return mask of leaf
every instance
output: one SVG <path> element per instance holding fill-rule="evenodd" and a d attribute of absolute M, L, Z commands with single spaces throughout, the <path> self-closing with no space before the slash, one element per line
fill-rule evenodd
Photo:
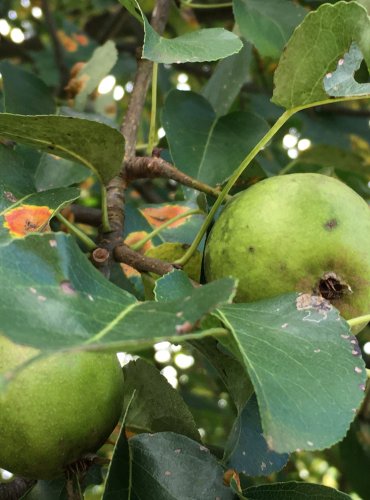
<path fill-rule="evenodd" d="M 35 75 L 26 71 L 19 67 L 5 61 L 0 64 L 0 73 L 2 74 L 3 82 L 4 102 L 5 104 L 4 109 L 7 113 L 29 115 L 50 115 L 55 114 L 56 110 L 54 99 L 48 86 L 40 79 Z"/>
<path fill-rule="evenodd" d="M 116 442 L 112 458 L 108 470 L 104 492 L 102 500 L 122 500 L 129 499 L 130 491 L 130 484 L 131 478 L 129 449 L 125 426 L 126 422 L 127 412 L 132 402 L 132 397 L 129 401 L 125 401 L 126 407 L 122 421 L 119 436 Z M 136 500 L 132 497 L 133 500 Z"/>
<path fill-rule="evenodd" d="M 172 340 L 178 343 L 191 338 L 200 338 L 213 332 L 194 331 L 198 321 L 215 308 L 232 300 L 235 293 L 235 281 L 228 278 L 195 289 L 188 296 L 169 302 L 151 302 L 139 303 L 133 296 L 112 284 L 101 275 L 82 253 L 72 238 L 62 233 L 31 235 L 24 239 L 17 239 L 7 246 L 0 248 L 0 288 L 7 291 L 0 302 L 1 332 L 16 342 L 49 350 L 77 346 L 94 349 L 104 349 L 108 345 L 114 345 L 117 350 L 139 350 L 161 340 Z M 18 306 L 22 296 L 22 308 Z"/>
<path fill-rule="evenodd" d="M 68 496 L 66 488 L 66 480 L 64 477 L 60 477 L 52 480 L 39 480 L 31 490 L 23 496 L 21 498 L 25 500 L 67 500 Z"/>
<path fill-rule="evenodd" d="M 134 393 L 135 395 L 128 409 L 126 419 L 126 426 L 131 432 L 138 433 L 146 432 L 153 433 L 165 431 L 169 431 L 186 436 L 196 441 L 201 440 L 193 417 L 184 401 L 180 395 L 167 381 L 155 367 L 142 359 L 139 359 L 130 363 L 124 367 L 125 381 L 125 408 Z"/>
<path fill-rule="evenodd" d="M 370 27 L 370 21 L 366 11 L 362 6 L 355 2 L 349 2 L 339 1 L 333 5 L 325 4 L 307 15 L 302 23 L 294 32 L 283 53 L 274 76 L 275 88 L 272 101 L 288 109 L 327 100 L 328 96 L 323 87 L 324 78 L 326 74 L 334 71 L 338 63 L 349 49 L 352 42 L 356 42 L 364 55 L 366 62 L 370 64 L 370 46 L 368 42 Z"/>
<path fill-rule="evenodd" d="M 23 237 L 34 232 L 43 232 L 48 229 L 48 224 L 50 220 L 60 209 L 69 204 L 80 196 L 80 191 L 76 188 L 62 188 L 29 195 L 15 202 L 9 195 L 7 206 L 0 213 L 0 246 L 8 244 L 15 238 Z"/>
<path fill-rule="evenodd" d="M 368 472 L 370 469 L 370 448 L 369 444 L 370 426 L 367 420 L 359 418 L 352 425 L 345 439 L 339 445 L 340 455 L 342 467 L 339 467 L 341 473 L 345 476 L 351 487 L 357 494 L 366 499 L 370 490 L 370 478 Z"/>
<path fill-rule="evenodd" d="M 165 275 L 157 280 L 155 286 L 154 291 L 155 297 L 157 301 L 167 301 L 186 296 L 193 290 L 193 286 L 187 275 L 183 271 L 175 269 L 172 272 Z"/>
<path fill-rule="evenodd" d="M 207 499 L 232 500 L 234 496 L 231 490 L 223 485 L 223 473 L 222 469 L 208 449 L 184 436 L 168 432 L 151 435 L 145 434 L 133 437 L 129 440 L 132 462 L 132 490 L 136 497 L 148 500 L 169 499 L 184 500 L 202 500 Z"/>
<path fill-rule="evenodd" d="M 349 51 L 338 61 L 337 68 L 333 73 L 327 73 L 324 79 L 324 88 L 327 94 L 332 97 L 355 96 L 364 96 L 370 94 L 370 83 L 360 84 L 354 79 L 354 74 L 360 67 L 363 57 L 362 52 L 354 41 L 350 47 Z"/>
<path fill-rule="evenodd" d="M 176 63 L 214 61 L 227 57 L 240 51 L 242 47 L 242 42 L 235 34 L 222 28 L 211 28 L 199 30 L 185 34 L 173 39 L 166 39 L 158 35 L 153 29 L 144 17 L 145 37 L 143 51 L 143 58 L 159 63 L 170 64 Z"/>
<path fill-rule="evenodd" d="M 158 63 L 170 64 L 174 63 L 215 61 L 227 57 L 240 51 L 242 47 L 242 42 L 235 34 L 222 28 L 212 28 L 197 30 L 184 34 L 172 39 L 167 39 L 159 35 L 152 27 L 143 13 L 139 3 L 132 0 L 120 0 L 121 4 L 125 6 L 130 13 L 139 19 L 138 13 L 140 10 L 145 33 L 144 40 L 143 53 L 142 57 Z"/>
<path fill-rule="evenodd" d="M 183 92 L 175 90 L 169 93 L 165 103 L 162 115 L 162 124 L 165 129 L 173 160 L 176 166 L 185 173 L 203 182 L 213 185 L 225 182 L 250 151 L 265 134 L 269 127 L 265 121 L 252 113 L 242 112 L 236 112 L 217 118 L 209 103 L 202 97 L 192 92 Z"/>
<path fill-rule="evenodd" d="M 133 16 L 142 24 L 143 24 L 143 15 L 141 10 L 138 4 L 135 0 L 119 0 L 119 1 L 130 13 Z"/>
<path fill-rule="evenodd" d="M 203 88 L 201 94 L 206 98 L 213 108 L 218 117 L 226 114 L 229 110 L 244 84 L 248 78 L 251 61 L 251 45 L 243 40 L 243 48 L 236 54 L 230 56 L 220 61 L 217 65 L 211 76 Z"/>
<path fill-rule="evenodd" d="M 307 12 L 307 10 L 289 0 L 255 0 L 234 0 L 233 5 L 234 15 L 242 36 L 254 45 L 263 57 L 278 58 L 296 26 L 302 21 Z"/>
<path fill-rule="evenodd" d="M 326 167 L 338 171 L 342 171 L 363 174 L 370 174 L 370 166 L 368 166 L 360 154 L 337 147 L 326 144 L 319 144 L 321 145 L 316 145 L 300 153 L 298 158 L 289 164 L 289 172 L 296 171 L 301 171 L 306 166 Z"/>
<path fill-rule="evenodd" d="M 42 191 L 55 188 L 65 187 L 82 182 L 91 174 L 91 171 L 82 165 L 76 163 L 66 159 L 43 153 L 41 156 L 40 161 L 35 174 L 35 184 L 38 191 Z"/>
<path fill-rule="evenodd" d="M 207 338 L 196 340 L 190 342 L 198 351 L 202 353 L 215 369 L 225 386 L 239 413 L 254 392 L 252 384 L 245 370 L 243 365 L 214 338 L 208 337 Z M 221 327 L 218 322 L 215 323 L 216 318 L 212 315 L 211 322 L 209 317 L 202 322 L 202 328 Z"/>
<path fill-rule="evenodd" d="M 251 500 L 305 500 L 308 498 L 313 498 L 316 500 L 350 500 L 350 496 L 334 489 L 321 485 L 290 481 L 292 482 L 276 483 L 251 487 L 242 491 L 245 496 L 239 497 Z"/>
<path fill-rule="evenodd" d="M 16 200 L 22 198 L 36 190 L 31 172 L 25 167 L 23 159 L 21 155 L 15 151 L 0 144 L 0 211 L 7 207 Z"/>
<path fill-rule="evenodd" d="M 110 71 L 116 63 L 118 58 L 118 54 L 114 41 L 108 40 L 105 44 L 95 49 L 93 55 L 77 74 L 75 78 L 82 86 L 75 98 L 75 107 L 77 111 L 81 111 L 85 108 L 88 96 L 93 92 L 100 82 Z"/>
<path fill-rule="evenodd" d="M 96 173 L 105 184 L 120 171 L 124 148 L 124 140 L 122 135 L 116 130 L 105 125 L 93 121 L 61 116 L 29 116 L 17 115 L 2 113 L 0 117 L 0 136 L 13 140 L 85 165 Z"/>
<path fill-rule="evenodd" d="M 222 307 L 221 312 L 226 323 L 233 332 L 256 392 L 265 437 L 269 446 L 279 452 L 290 452 L 299 448 L 313 450 L 328 447 L 343 438 L 363 397 L 366 372 L 356 338 L 351 334 L 347 324 L 333 307 L 304 295 L 289 294 L 267 300 L 248 304 L 235 304 Z"/>
<path fill-rule="evenodd" d="M 249 476 L 266 476 L 278 471 L 284 467 L 288 461 L 289 455 L 285 453 L 277 453 L 269 447 L 263 434 L 257 401 L 255 395 L 253 395 L 235 421 L 225 448 L 225 456 L 224 460 L 228 467 Z"/>

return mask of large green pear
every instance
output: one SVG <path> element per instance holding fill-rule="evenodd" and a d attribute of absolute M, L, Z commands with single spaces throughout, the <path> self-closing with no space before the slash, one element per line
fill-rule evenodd
<path fill-rule="evenodd" d="M 92 352 L 55 353 L 31 363 L 17 373 L 0 395 L 0 467 L 20 476 L 37 479 L 50 479 L 63 473 L 67 466 L 101 447 L 114 428 L 121 414 L 123 402 L 123 375 L 116 356 L 112 354 Z M 38 351 L 32 348 L 15 344 L 4 337 L 0 337 L 0 373 L 4 374 L 36 355 Z"/>
<path fill-rule="evenodd" d="M 234 197 L 227 205 L 212 229 L 205 249 L 205 273 L 208 282 L 228 275 L 239 279 L 239 284 L 236 300 L 240 302 L 250 302 L 294 291 L 319 294 L 330 301 L 340 312 L 347 319 L 370 313 L 370 211 L 366 202 L 345 184 L 331 177 L 310 173 L 303 173 L 273 177 L 262 181 Z"/>

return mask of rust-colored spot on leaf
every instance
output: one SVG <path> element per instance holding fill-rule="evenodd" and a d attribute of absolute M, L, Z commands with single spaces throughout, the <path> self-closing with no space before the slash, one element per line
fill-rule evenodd
<path fill-rule="evenodd" d="M 11 235 L 15 237 L 22 237 L 33 232 L 45 232 L 50 230 L 48 222 L 53 212 L 49 207 L 45 206 L 23 205 L 8 211 L 4 216 L 5 220 L 3 226 L 8 229 Z"/>
<path fill-rule="evenodd" d="M 124 241 L 126 245 L 131 246 L 137 243 L 143 239 L 149 234 L 145 231 L 136 231 L 138 232 L 133 232 L 128 235 L 125 239 L 125 241 Z M 153 245 L 151 241 L 149 240 L 142 247 L 141 246 L 140 253 L 144 253 L 154 246 Z"/>
<path fill-rule="evenodd" d="M 141 212 L 150 224 L 152 227 L 157 227 L 163 224 L 169 220 L 181 214 L 186 213 L 190 209 L 188 207 L 179 205 L 168 205 L 161 207 L 150 207 L 142 209 L 141 208 Z M 182 225 L 187 222 L 188 217 L 185 217 L 167 226 L 170 228 L 174 228 Z"/>
<path fill-rule="evenodd" d="M 89 42 L 89 40 L 87 36 L 83 34 L 79 34 L 75 33 L 74 32 L 73 37 L 79 44 L 83 46 L 87 46 Z"/>
<path fill-rule="evenodd" d="M 131 232 L 125 239 L 124 243 L 129 246 L 133 245 L 143 239 L 148 233 L 144 231 Z M 121 267 L 125 275 L 129 278 L 135 276 L 140 276 L 140 272 L 135 269 L 127 264 L 121 263 Z M 148 250 L 153 247 L 152 241 L 148 240 L 139 251 L 139 253 L 144 253 Z"/>
<path fill-rule="evenodd" d="M 69 36 L 63 31 L 59 30 L 57 33 L 59 39 L 61 43 L 67 52 L 73 52 L 77 51 L 78 47 L 78 43 Z"/>
<path fill-rule="evenodd" d="M 223 477 L 223 481 L 226 486 L 230 486 L 231 480 L 234 479 L 240 492 L 242 491 L 241 488 L 239 476 L 237 472 L 233 469 L 230 469 L 226 470 Z"/>

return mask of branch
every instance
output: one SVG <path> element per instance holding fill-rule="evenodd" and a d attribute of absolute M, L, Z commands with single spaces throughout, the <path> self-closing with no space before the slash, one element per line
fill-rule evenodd
<path fill-rule="evenodd" d="M 87 207 L 80 205 L 75 204 L 70 206 L 69 209 L 72 213 L 75 222 L 89 225 L 94 227 L 98 227 L 101 225 L 102 217 L 102 213 L 100 209 L 91 207 Z"/>
<path fill-rule="evenodd" d="M 41 5 L 45 18 L 46 24 L 52 43 L 56 65 L 59 71 L 59 85 L 58 94 L 62 94 L 64 89 L 68 82 L 68 68 L 64 58 L 64 51 L 57 34 L 57 29 L 53 15 L 49 7 L 48 0 L 41 0 Z"/>
<path fill-rule="evenodd" d="M 153 61 L 142 59 L 138 63 L 138 67 L 134 83 L 134 87 L 125 117 L 121 130 L 126 142 L 125 160 L 135 157 L 135 151 L 138 127 L 139 129 L 140 119 L 145 102 L 147 92 L 151 81 Z M 151 23 L 152 27 L 160 34 L 163 32 L 168 16 L 170 3 L 169 0 L 157 0 L 153 13 Z"/>
<path fill-rule="evenodd" d="M 135 157 L 126 161 L 125 168 L 125 175 L 127 182 L 140 178 L 165 178 L 174 180 L 182 184 L 208 194 L 216 197 L 220 194 L 220 190 L 203 183 L 185 174 L 179 170 L 170 163 L 161 158 L 155 157 Z"/>
<path fill-rule="evenodd" d="M 0 485 L 0 500 L 16 500 L 23 497 L 23 495 L 38 481 L 34 480 L 27 479 L 20 477 L 16 477 L 13 481 L 6 483 Z"/>
<path fill-rule="evenodd" d="M 145 102 L 147 91 L 150 84 L 152 71 L 152 62 L 147 60 L 142 59 L 138 63 L 134 86 L 121 131 L 125 138 L 125 161 L 135 156 L 137 134 L 142 112 Z M 125 191 L 127 187 L 127 182 L 123 174 L 112 179 L 107 186 L 107 199 L 108 217 L 111 228 L 111 232 L 103 234 L 100 246 L 108 250 L 109 254 L 109 258 L 100 270 L 108 277 L 110 273 L 110 267 L 113 261 L 114 249 L 118 244 L 122 242 L 122 238 L 124 223 L 124 213 Z M 161 34 L 163 31 L 168 17 L 170 2 L 169 0 L 157 0 L 153 13 L 151 24 L 156 31 Z M 123 165 L 123 173 L 125 166 Z"/>
<path fill-rule="evenodd" d="M 116 261 L 121 262 L 127 264 L 141 272 L 152 272 L 159 275 L 163 275 L 168 273 L 179 267 L 163 261 L 161 260 L 145 256 L 133 250 L 128 246 L 123 244 L 116 247 L 114 251 L 114 256 Z"/>

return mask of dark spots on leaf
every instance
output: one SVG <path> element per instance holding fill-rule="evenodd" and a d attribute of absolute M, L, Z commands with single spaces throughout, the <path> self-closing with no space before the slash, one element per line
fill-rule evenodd
<path fill-rule="evenodd" d="M 326 222 L 325 221 L 324 227 L 327 231 L 331 231 L 337 227 L 338 225 L 338 221 L 334 218 L 332 219 L 331 219 Z"/>

